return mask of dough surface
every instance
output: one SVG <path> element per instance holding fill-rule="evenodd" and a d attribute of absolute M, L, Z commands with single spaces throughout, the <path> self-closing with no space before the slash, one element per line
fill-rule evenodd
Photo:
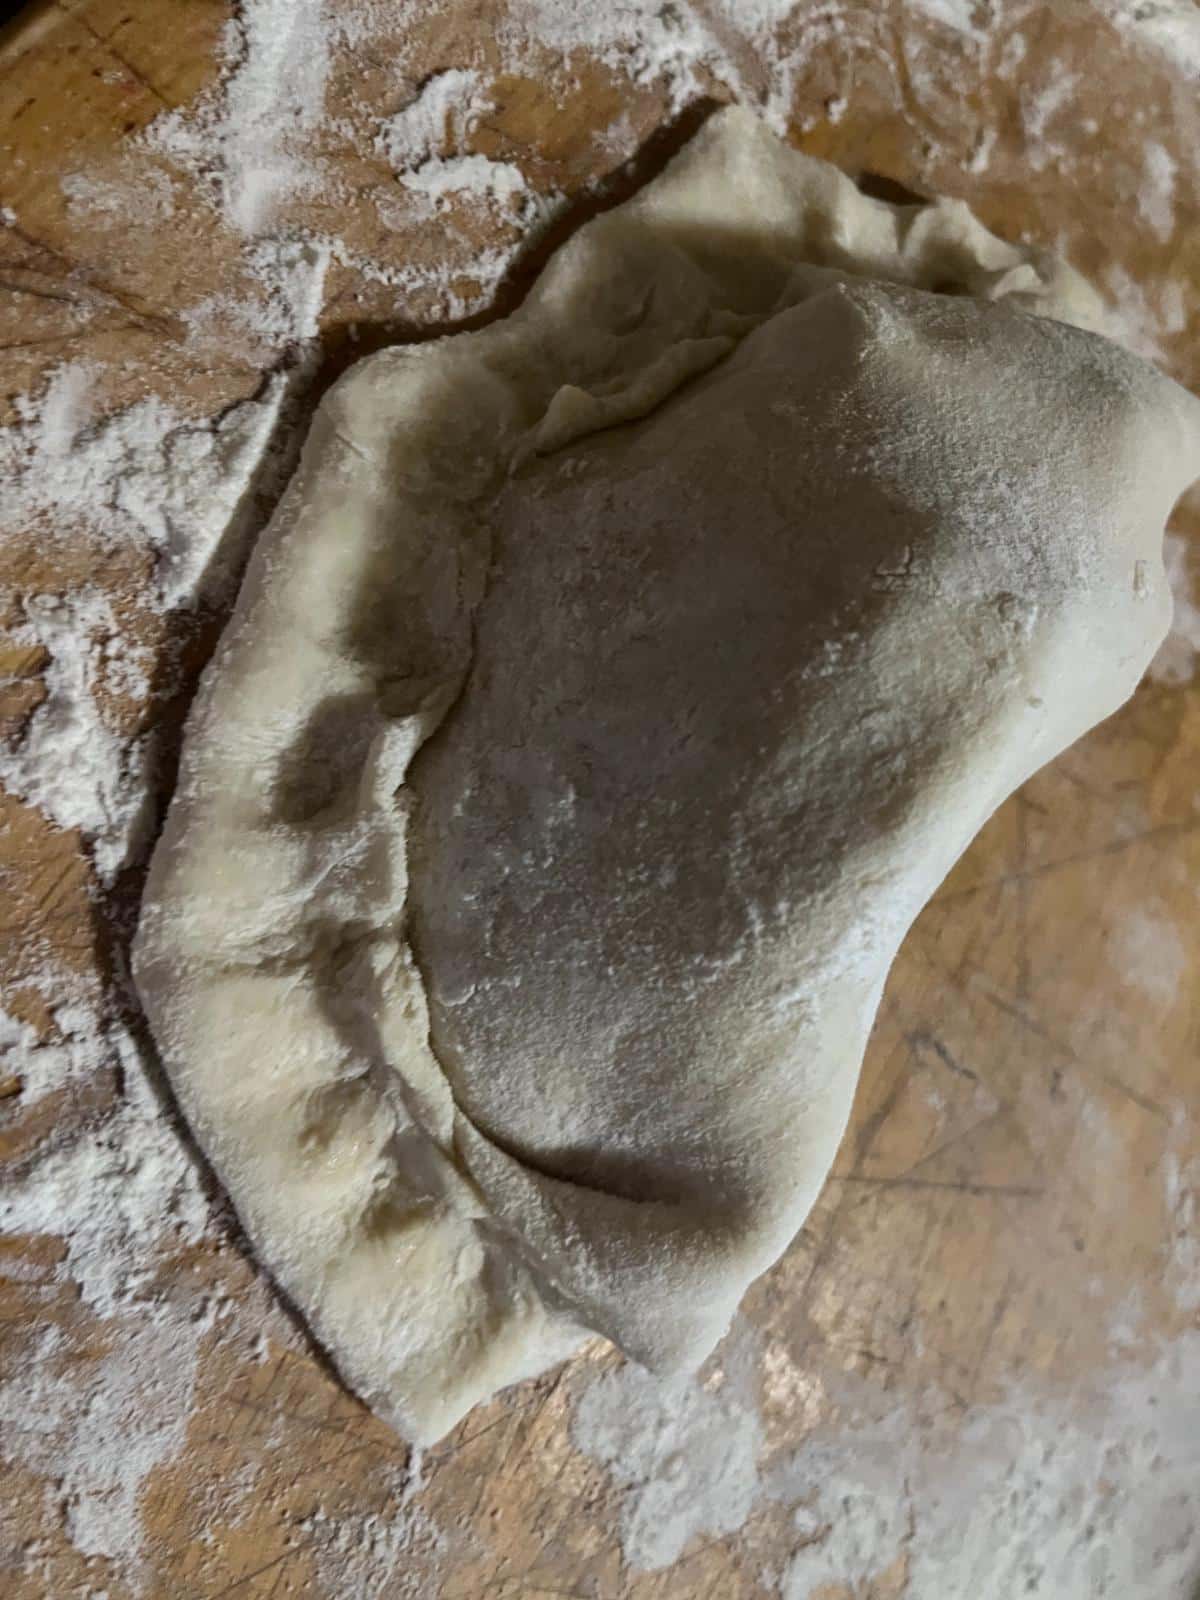
<path fill-rule="evenodd" d="M 151 869 L 135 952 L 137 981 L 176 1094 L 258 1250 L 358 1393 L 413 1440 L 433 1440 L 494 1389 L 545 1368 L 597 1332 L 658 1371 L 701 1361 L 750 1284 L 801 1226 L 836 1153 L 880 991 L 904 931 L 985 819 L 1025 778 L 1129 697 L 1171 617 L 1160 539 L 1172 503 L 1200 470 L 1200 402 L 1104 337 L 1101 304 L 1068 266 L 995 239 L 957 201 L 902 208 L 867 198 L 836 170 L 788 149 L 742 109 L 719 114 L 641 195 L 588 224 L 557 254 L 517 314 L 485 330 L 369 357 L 323 399 L 294 480 L 260 546 L 191 715 L 177 791 Z"/>

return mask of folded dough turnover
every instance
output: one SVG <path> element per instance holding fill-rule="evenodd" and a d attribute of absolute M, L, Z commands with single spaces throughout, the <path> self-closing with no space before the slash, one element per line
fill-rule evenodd
<path fill-rule="evenodd" d="M 719 1337 L 747 1284 L 786 1248 L 817 1194 L 839 1142 L 881 987 L 904 931 L 980 825 L 1015 786 L 1130 695 L 1170 621 L 1160 536 L 1173 500 L 1200 470 L 1200 403 L 1103 336 L 1100 303 L 1069 267 L 990 236 L 959 202 L 889 206 L 732 108 L 717 115 L 652 185 L 583 228 L 554 258 L 518 313 L 484 330 L 369 357 L 324 397 L 293 482 L 261 544 L 191 713 L 177 791 L 152 865 L 135 952 L 138 985 L 177 1096 L 257 1249 L 358 1393 L 414 1440 L 436 1439 L 475 1402 L 601 1333 L 655 1370 L 698 1363 Z"/>

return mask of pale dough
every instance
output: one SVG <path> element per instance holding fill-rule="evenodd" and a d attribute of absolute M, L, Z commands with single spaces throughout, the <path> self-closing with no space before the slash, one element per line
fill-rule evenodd
<path fill-rule="evenodd" d="M 1200 403 L 1099 334 L 1101 305 L 1070 268 L 990 236 L 959 202 L 900 208 L 867 198 L 834 169 L 789 150 L 744 110 L 725 110 L 636 199 L 588 224 L 558 253 L 518 313 L 482 331 L 372 356 L 323 400 L 293 484 L 259 548 L 190 720 L 178 789 L 153 863 L 136 950 L 137 981 L 178 1097 L 258 1250 L 357 1391 L 411 1438 L 433 1440 L 497 1387 L 542 1369 L 597 1331 L 660 1371 L 702 1360 L 748 1285 L 787 1246 L 821 1186 L 845 1125 L 865 1041 L 890 962 L 910 922 L 983 821 L 1016 785 L 1129 696 L 1170 621 L 1160 536 L 1173 500 L 1200 470 Z"/>

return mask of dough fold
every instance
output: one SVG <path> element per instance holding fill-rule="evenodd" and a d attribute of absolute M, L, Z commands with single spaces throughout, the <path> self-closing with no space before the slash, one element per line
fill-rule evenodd
<path fill-rule="evenodd" d="M 865 197 L 842 173 L 787 148 L 743 109 L 717 114 L 656 181 L 563 246 L 516 314 L 483 330 L 369 357 L 322 400 L 293 482 L 258 548 L 189 720 L 177 790 L 151 868 L 134 955 L 137 983 L 178 1100 L 262 1257 L 364 1400 L 417 1442 L 437 1439 L 475 1402 L 563 1357 L 596 1332 L 659 1371 L 702 1361 L 752 1278 L 777 1257 L 802 1223 L 836 1153 L 880 991 L 904 931 L 984 820 L 1031 773 L 1128 698 L 1170 622 L 1160 534 L 1174 499 L 1200 471 L 1200 403 L 1105 337 L 1101 302 L 1066 264 L 996 239 L 958 201 L 899 207 Z"/>

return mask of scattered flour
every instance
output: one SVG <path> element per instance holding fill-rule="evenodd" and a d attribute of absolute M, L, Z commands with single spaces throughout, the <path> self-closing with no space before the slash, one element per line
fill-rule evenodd
<path fill-rule="evenodd" d="M 405 1470 L 386 1469 L 378 1486 L 389 1509 L 381 1513 L 341 1513 L 334 1517 L 319 1509 L 300 1524 L 300 1531 L 312 1551 L 321 1594 L 333 1600 L 378 1600 L 383 1580 L 389 1600 L 428 1600 L 439 1591 L 435 1576 L 438 1559 L 447 1541 L 435 1523 L 411 1502 L 420 1482 Z"/>
<path fill-rule="evenodd" d="M 225 355 L 232 347 L 244 361 L 271 368 L 284 352 L 290 359 L 294 377 L 301 378 L 307 374 L 307 355 L 319 353 L 316 344 L 326 276 L 336 246 L 328 240 L 268 236 L 244 244 L 241 261 L 248 280 L 249 292 L 218 292 L 186 307 L 179 313 L 194 352 Z"/>
<path fill-rule="evenodd" d="M 54 1304 L 54 1285 L 64 1283 L 106 1326 L 107 1350 L 83 1360 L 53 1319 L 44 1323 L 0 1379 L 0 1459 L 44 1474 L 51 1525 L 60 1522 L 81 1554 L 105 1556 L 130 1583 L 139 1577 L 143 1539 L 138 1498 L 153 1471 L 176 1458 L 184 1443 L 200 1343 L 211 1328 L 216 1309 L 176 1284 L 169 1299 L 157 1292 L 156 1273 L 180 1249 L 203 1238 L 210 1216 L 196 1170 L 165 1116 L 131 1037 L 121 1024 L 105 1019 L 98 1005 L 77 997 L 56 1007 L 54 1036 L 40 1044 L 31 1029 L 0 1013 L 0 1060 L 4 1072 L 20 1078 L 24 1103 L 90 1087 L 105 1070 L 121 1069 L 124 1093 L 114 1109 L 84 1135 L 60 1143 L 51 1133 L 29 1163 L 0 1188 L 0 1234 L 60 1237 L 67 1247 L 64 1266 L 39 1280 L 27 1270 L 18 1275 Z M 87 989 L 83 982 L 48 973 L 41 980 L 52 994 Z M 37 1547 L 25 1553 L 33 1570 L 43 1555 Z"/>
<path fill-rule="evenodd" d="M 974 1406 L 963 1420 L 948 1393 L 903 1394 L 848 1374 L 829 1396 L 835 1420 L 810 1432 L 801 1448 L 764 1458 L 762 1431 L 749 1382 L 734 1380 L 733 1394 L 699 1383 L 655 1380 L 630 1365 L 602 1375 L 580 1396 L 572 1430 L 573 1443 L 609 1470 L 624 1492 L 621 1533 L 624 1557 L 633 1570 L 654 1570 L 674 1562 L 696 1535 L 729 1533 L 768 1504 L 788 1510 L 795 1551 L 775 1579 L 781 1600 L 830 1600 L 830 1596 L 884 1594 L 1000 1600 L 1026 1595 L 1062 1600 L 1193 1600 L 1198 1558 L 1194 1533 L 1200 1511 L 1200 1334 L 1190 1334 L 1161 1349 L 1149 1368 L 1121 1360 L 1072 1394 L 1027 1380 L 993 1403 Z M 754 1369 L 754 1339 L 745 1327 L 733 1337 L 739 1361 Z M 934 1410 L 954 1419 L 939 1429 L 928 1422 Z"/>
<path fill-rule="evenodd" d="M 85 1082 L 95 1069 L 96 1015 L 86 999 L 68 1000 L 60 998 L 51 1013 L 55 1031 L 52 1037 L 41 1041 L 32 1027 L 0 1008 L 0 1081 L 17 1078 L 27 1103 L 34 1103 L 75 1083 Z M 64 975 L 53 974 L 29 985 L 59 998 L 73 988 L 85 994 L 91 985 L 78 982 L 73 985 Z"/>
<path fill-rule="evenodd" d="M 1161 144 L 1152 141 L 1147 143 L 1143 151 L 1144 179 L 1138 191 L 1138 209 L 1143 220 L 1161 242 L 1169 242 L 1175 229 L 1175 210 L 1174 203 L 1178 167 L 1171 155 Z"/>
<path fill-rule="evenodd" d="M 217 576 L 213 565 L 231 560 L 247 529 L 239 515 L 277 423 L 286 384 L 281 377 L 268 380 L 262 399 L 237 406 L 214 423 L 186 421 L 155 397 L 96 423 L 88 400 L 96 377 L 84 366 L 58 368 L 40 399 L 21 401 L 23 423 L 0 433 L 0 484 L 11 534 L 53 539 L 61 528 L 90 533 L 102 547 L 129 542 L 154 557 L 149 603 L 165 613 L 187 605 Z M 20 601 L 24 617 L 11 631 L 15 643 L 43 647 L 50 657 L 43 676 L 46 695 L 16 746 L 0 752 L 0 781 L 8 791 L 36 806 L 60 826 L 84 832 L 101 883 L 110 883 L 143 841 L 148 795 L 148 749 L 112 728 L 95 695 L 102 687 L 136 688 L 137 660 L 113 645 L 118 629 L 109 595 L 89 584 L 63 595 L 27 595 Z"/>
<path fill-rule="evenodd" d="M 42 394 L 18 398 L 19 425 L 0 431 L 0 482 L 7 538 L 36 535 L 45 543 L 66 534 L 90 536 L 101 551 L 123 545 L 145 552 L 154 564 L 140 603 L 164 615 L 222 599 L 256 524 L 254 490 L 267 463 L 290 390 L 311 359 L 330 251 L 307 242 L 264 240 L 247 251 L 260 293 L 252 304 L 235 307 L 252 327 L 269 372 L 256 399 L 236 405 L 215 419 L 188 420 L 156 396 L 98 420 L 94 394 L 100 375 L 84 364 L 55 368 Z M 121 639 L 110 596 L 87 584 L 61 595 L 26 595 L 18 601 L 24 615 L 10 632 L 15 644 L 43 647 L 49 659 L 43 675 L 46 694 L 16 746 L 0 752 L 0 783 L 64 828 L 82 830 L 102 885 L 110 883 L 144 843 L 153 753 L 146 741 L 119 733 L 97 699 L 97 690 L 147 694 L 143 652 Z"/>
<path fill-rule="evenodd" d="M 195 1168 L 165 1115 L 130 1034 L 120 1023 L 106 1020 L 98 1009 L 72 1005 L 60 1037 L 40 1046 L 26 1030 L 7 1050 L 4 1067 L 22 1079 L 30 1100 L 66 1087 L 83 1088 L 106 1070 L 120 1069 L 124 1089 L 116 1110 L 84 1138 L 60 1144 L 48 1136 L 25 1175 L 8 1177 L 0 1194 L 0 1228 L 7 1232 L 61 1236 L 67 1246 L 66 1269 L 80 1299 L 100 1317 L 113 1317 L 134 1302 L 153 1313 L 152 1285 L 162 1251 L 197 1241 L 205 1231 L 208 1212 Z"/>
<path fill-rule="evenodd" d="M 747 1328 L 740 1328 L 722 1347 L 721 1364 L 705 1383 L 689 1376 L 663 1381 L 629 1362 L 600 1376 L 582 1395 L 573 1419 L 572 1440 L 584 1454 L 604 1465 L 625 1490 L 621 1516 L 621 1537 L 625 1558 L 636 1570 L 651 1571 L 671 1566 L 697 1534 L 724 1535 L 740 1530 L 754 1506 L 759 1490 L 758 1460 L 762 1446 L 762 1429 L 753 1395 L 754 1344 Z"/>
<path fill-rule="evenodd" d="M 1170 278 L 1136 281 L 1122 266 L 1110 262 L 1101 275 L 1110 310 L 1112 335 L 1133 351 L 1169 370 L 1171 365 L 1167 347 L 1170 341 L 1187 326 L 1187 309 L 1182 288 L 1178 282 Z"/>
<path fill-rule="evenodd" d="M 125 1319 L 116 1331 L 111 1352 L 87 1363 L 82 1373 L 53 1325 L 42 1334 L 27 1366 L 0 1385 L 0 1429 L 5 1457 L 47 1475 L 56 1486 L 49 1498 L 52 1515 L 60 1516 L 73 1546 L 84 1556 L 104 1556 L 125 1580 L 137 1582 L 141 1575 L 144 1535 L 138 1507 L 142 1491 L 157 1469 L 171 1464 L 183 1449 L 191 1406 L 202 1326 L 192 1329 L 139 1315 Z M 29 1565 L 36 1566 L 39 1553 L 35 1548 Z"/>
<path fill-rule="evenodd" d="M 483 88 L 484 80 L 476 70 L 449 68 L 432 75 L 409 104 L 381 123 L 375 139 L 375 148 L 399 174 L 425 163 L 446 145 L 453 146 L 461 142 L 493 102 Z"/>
<path fill-rule="evenodd" d="M 96 699 L 109 658 L 106 652 L 116 626 L 108 595 L 87 586 L 64 596 L 29 596 L 22 599 L 23 619 L 11 632 L 16 643 L 43 647 L 50 657 L 42 675 L 46 698 L 34 713 L 19 744 L 0 753 L 0 780 L 7 791 L 35 806 L 62 828 L 80 830 L 89 846 L 100 881 L 111 882 L 143 839 L 148 803 L 146 752 L 140 741 L 129 740 L 110 727 Z"/>
<path fill-rule="evenodd" d="M 464 153 L 460 147 L 493 104 L 481 73 L 457 66 L 433 74 L 404 108 L 378 125 L 373 146 L 393 170 L 402 202 L 398 207 L 384 202 L 379 213 L 386 225 L 400 232 L 434 213 L 460 209 L 465 204 L 489 211 L 518 230 L 508 248 L 474 250 L 465 261 L 448 260 L 440 287 L 443 307 L 452 315 L 464 315 L 486 303 L 514 259 L 561 209 L 564 198 L 553 191 L 534 191 L 516 163 L 493 159 L 481 153 Z M 464 301 L 449 284 L 465 272 L 478 280 L 479 291 L 474 302 Z M 428 287 L 427 273 L 410 280 L 414 288 Z"/>
<path fill-rule="evenodd" d="M 1147 908 L 1125 913 L 1113 932 L 1110 945 L 1111 957 L 1118 973 L 1156 1005 L 1164 1010 L 1172 1005 L 1190 965 L 1186 947 L 1176 924 L 1165 910 Z"/>
<path fill-rule="evenodd" d="M 497 29 L 497 39 L 509 70 L 519 70 L 533 46 L 558 52 L 565 58 L 582 51 L 634 85 L 658 87 L 666 93 L 671 115 L 710 92 L 714 78 L 740 99 L 755 104 L 771 125 L 783 132 L 791 113 L 797 43 L 781 47 L 778 41 L 784 23 L 806 22 L 794 0 L 713 0 L 702 6 L 671 0 L 621 0 L 615 4 L 597 4 L 592 0 L 517 0 Z M 811 22 L 819 31 L 843 27 L 837 6 L 829 19 L 820 7 Z"/>
<path fill-rule="evenodd" d="M 69 173 L 60 180 L 60 188 L 67 200 L 70 214 L 88 220 L 95 218 L 106 219 L 125 227 L 132 223 L 144 223 L 167 219 L 174 214 L 174 189 L 170 178 L 162 171 L 152 170 L 140 173 L 137 184 L 80 172 Z"/>
<path fill-rule="evenodd" d="M 1070 73 L 1058 72 L 1037 90 L 1024 89 L 1019 98 L 1029 165 L 1037 172 L 1062 159 L 1066 153 L 1062 144 L 1053 138 L 1050 127 L 1068 111 L 1072 99 L 1079 87 L 1079 79 Z"/>
<path fill-rule="evenodd" d="M 122 542 L 141 547 L 155 558 L 152 579 L 155 604 L 165 611 L 188 603 L 196 596 L 251 483 L 278 420 L 285 384 L 279 377 L 268 379 L 261 399 L 233 407 L 214 422 L 185 420 L 158 398 L 151 398 L 97 422 L 92 397 L 98 375 L 83 364 L 56 368 L 43 394 L 18 400 L 22 423 L 0 432 L 0 485 L 7 520 L 46 541 L 63 530 L 91 532 L 105 548 Z"/>
<path fill-rule="evenodd" d="M 26 1255 L 10 1272 L 47 1304 L 47 1320 L 14 1355 L 0 1385 L 0 1458 L 44 1479 L 46 1536 L 20 1552 L 24 1569 L 45 1593 L 60 1592 L 55 1550 L 61 1530 L 82 1556 L 106 1558 L 112 1580 L 137 1593 L 154 1575 L 145 1570 L 141 1503 L 146 1486 L 183 1451 L 200 1352 L 231 1308 L 165 1266 L 207 1235 L 211 1222 L 200 1179 L 113 999 L 101 986 L 51 969 L 20 976 L 50 1000 L 54 1031 L 43 1041 L 27 1025 L 0 1011 L 0 1074 L 19 1083 L 23 1109 L 54 1095 L 92 1094 L 106 1081 L 120 1085 L 113 1103 L 50 1132 L 0 1188 L 0 1232 L 62 1239 L 66 1257 L 42 1279 L 30 1279 Z M 267 238 L 247 242 L 245 257 L 253 297 L 230 305 L 266 375 L 257 396 L 212 419 L 193 420 L 155 397 L 108 416 L 98 413 L 99 371 L 80 363 L 59 366 L 41 391 L 17 400 L 18 424 L 0 433 L 0 472 L 5 540 L 85 541 L 98 553 L 129 548 L 147 557 L 148 581 L 133 598 L 141 611 L 175 616 L 223 599 L 257 520 L 255 497 L 296 380 L 311 360 L 330 250 L 312 241 Z M 115 695 L 147 700 L 153 653 L 124 634 L 115 598 L 96 582 L 59 594 L 17 593 L 12 642 L 45 650 L 44 696 L 14 744 L 0 750 L 0 784 L 64 828 L 81 830 L 102 889 L 145 848 L 153 753 L 146 739 L 124 733 L 104 704 Z M 245 222 L 250 222 L 251 151 L 258 150 L 278 194 L 284 138 L 274 138 L 277 108 L 265 111 L 272 137 L 251 126 L 232 140 L 221 193 Z M 265 95 L 263 31 L 247 10 L 236 26 L 242 87 L 228 97 L 234 123 L 253 83 Z M 121 184 L 74 174 L 63 182 L 71 206 L 134 217 Z M 52 1312 L 65 1295 L 98 1319 L 84 1358 Z M 163 214 L 171 192 L 165 176 L 142 197 L 142 209 Z M 293 75 L 293 91 L 307 96 L 313 79 Z M 207 136 L 198 135 L 193 151 L 204 162 Z M 192 307 L 193 333 L 210 308 Z"/>
<path fill-rule="evenodd" d="M 979 37 L 982 32 L 978 20 L 981 12 L 986 16 L 988 7 L 980 5 L 979 0 L 913 0 L 913 9 L 925 16 L 961 34 Z"/>
<path fill-rule="evenodd" d="M 190 104 L 157 118 L 146 134 L 146 145 L 191 173 L 202 190 L 236 229 L 250 236 L 265 231 L 283 201 L 318 191 L 322 177 L 310 149 L 322 123 L 332 30 L 325 0 L 249 0 L 238 7 L 225 31 L 222 52 L 224 69 L 215 87 Z"/>
<path fill-rule="evenodd" d="M 798 1498 L 798 1532 L 806 1539 L 781 1578 L 781 1600 L 824 1600 L 828 1586 L 844 1585 L 855 1595 L 881 1592 L 996 1600 L 1025 1595 L 1064 1600 L 1193 1600 L 1197 1569 L 1195 1529 L 1200 1510 L 1197 1441 L 1200 1437 L 1200 1335 L 1192 1333 L 1162 1351 L 1148 1370 L 1121 1363 L 1072 1396 L 1019 1384 L 1005 1399 L 974 1409 L 942 1438 L 921 1421 L 914 1398 L 896 1400 L 864 1383 L 842 1395 L 838 1421 L 775 1471 L 773 1493 Z M 885 1574 L 907 1578 L 892 1591 L 879 1582 Z"/>
<path fill-rule="evenodd" d="M 990 164 L 997 141 L 997 130 L 990 127 L 980 131 L 966 163 L 968 171 L 975 175 L 986 172 Z"/>
<path fill-rule="evenodd" d="M 431 157 L 400 175 L 400 181 L 411 194 L 423 196 L 435 205 L 444 204 L 448 197 L 466 194 L 475 198 L 495 201 L 510 207 L 526 193 L 526 182 L 519 168 L 511 163 L 494 161 L 480 153 L 450 158 Z"/>
<path fill-rule="evenodd" d="M 1094 0 L 1098 7 L 1133 40 L 1160 53 L 1187 78 L 1200 83 L 1200 13 L 1192 0 Z"/>

